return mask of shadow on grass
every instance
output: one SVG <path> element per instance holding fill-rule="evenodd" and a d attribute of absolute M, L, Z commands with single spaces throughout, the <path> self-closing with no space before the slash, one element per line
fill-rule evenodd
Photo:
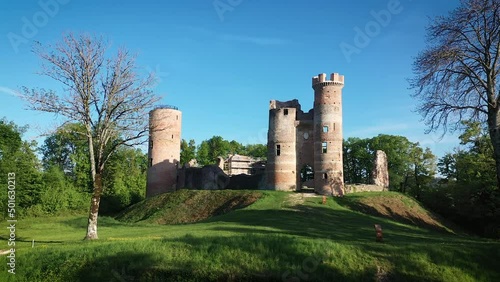
<path fill-rule="evenodd" d="M 359 248 L 360 252 L 389 263 L 391 270 L 387 274 L 390 281 L 443 281 L 454 281 L 458 275 L 469 275 L 467 280 L 490 281 L 500 281 L 500 274 L 497 270 L 497 263 L 500 259 L 500 243 L 468 237 L 422 229 L 397 223 L 387 219 L 362 214 L 345 209 L 334 210 L 321 206 L 296 206 L 294 210 L 243 210 L 213 219 L 214 222 L 230 222 L 239 223 L 238 227 L 227 226 L 213 227 L 213 230 L 239 233 L 243 235 L 256 234 L 263 236 L 281 236 L 286 234 L 335 242 Z M 375 223 L 382 224 L 384 231 L 384 243 L 375 243 L 375 232 L 373 227 Z M 279 251 L 287 253 L 287 249 Z M 343 276 L 339 280 L 345 280 Z"/>
<path fill-rule="evenodd" d="M 374 224 L 382 224 L 385 242 L 389 244 L 405 244 L 412 242 L 421 244 L 428 243 L 448 243 L 452 237 L 454 242 L 469 241 L 464 238 L 452 235 L 439 233 L 402 224 L 386 219 L 362 214 L 345 209 L 333 209 L 321 206 L 310 206 L 300 205 L 291 210 L 257 210 L 245 209 L 211 219 L 206 222 L 229 222 L 250 228 L 239 227 L 235 228 L 224 226 L 212 228 L 215 230 L 220 230 L 246 233 L 279 234 L 286 234 L 311 238 L 332 240 L 338 242 L 375 242 Z"/>
<path fill-rule="evenodd" d="M 399 213 L 395 211 L 388 205 L 382 204 L 382 206 L 388 214 L 384 214 L 375 208 L 362 202 L 361 200 L 366 198 L 364 197 L 351 195 L 350 196 L 337 199 L 337 202 L 341 205 L 349 208 L 353 210 L 358 211 L 363 213 L 386 218 L 401 222 L 407 224 L 418 226 L 424 228 L 433 230 L 445 233 L 452 233 L 443 226 L 437 225 L 440 220 L 431 214 L 424 214 L 429 217 L 429 220 L 436 221 L 436 224 L 433 224 L 424 220 L 423 219 L 412 214 L 407 210 L 404 211 L 404 216 Z"/>
<path fill-rule="evenodd" d="M 67 225 L 70 227 L 77 229 L 81 229 L 85 230 L 87 227 L 88 222 L 88 218 L 86 217 L 78 217 L 62 221 L 62 223 Z M 98 227 L 121 227 L 126 226 L 129 224 L 122 222 L 116 221 L 116 220 L 110 217 L 104 216 L 99 216 L 98 221 Z"/>
<path fill-rule="evenodd" d="M 75 272 L 75 281 L 118 281 L 122 282 L 129 281 L 140 281 L 139 279 L 152 273 L 150 268 L 155 262 L 149 254 L 141 254 L 125 251 L 110 255 L 97 257 L 92 260 L 88 261 Z"/>
<path fill-rule="evenodd" d="M 49 240 L 43 241 L 45 240 L 42 240 L 38 241 L 34 241 L 35 244 L 39 243 L 54 244 L 60 244 L 64 242 L 65 241 L 59 240 Z M 32 243 L 33 241 L 33 239 L 29 239 L 24 237 L 16 237 L 15 240 L 17 242 L 21 242 Z M 7 241 L 10 239 L 7 237 L 0 236 L 0 240 L 4 240 Z"/>
<path fill-rule="evenodd" d="M 391 266 L 390 273 L 391 281 L 500 281 L 500 273 L 498 270 L 498 262 L 500 259 L 500 244 L 491 242 L 487 243 L 475 242 L 469 242 L 466 244 L 443 244 L 422 245 L 409 242 L 406 246 L 392 246 L 385 244 L 364 244 L 358 245 L 365 253 L 378 258 L 380 260 L 389 262 Z"/>
<path fill-rule="evenodd" d="M 339 207 L 332 208 L 313 203 L 308 203 L 285 210 L 262 210 L 244 209 L 213 218 L 206 222 L 212 231 L 229 231 L 233 233 L 226 236 L 213 232 L 199 232 L 197 236 L 186 236 L 156 240 L 140 240 L 128 242 L 86 242 L 79 245 L 71 245 L 66 249 L 45 250 L 26 254 L 32 257 L 23 259 L 27 264 L 18 266 L 28 272 L 29 281 L 56 281 L 372 281 L 381 276 L 381 281 L 458 281 L 465 274 L 480 281 L 499 281 L 497 263 L 500 259 L 500 244 L 486 241 L 434 232 L 401 224 L 385 219 L 362 214 Z M 373 227 L 374 223 L 383 224 L 385 243 L 375 243 L 375 233 Z M 87 221 L 79 219 L 66 224 L 76 224 L 78 228 Z M 109 224 L 124 225 L 111 220 Z M 378 266 L 387 267 L 379 272 Z"/>
<path fill-rule="evenodd" d="M 311 250 L 307 245 L 293 237 L 281 235 L 261 235 L 247 236 L 243 235 L 224 237 L 213 236 L 205 237 L 196 237 L 188 235 L 181 238 L 173 239 L 166 239 L 160 240 L 167 244 L 183 244 L 194 254 L 204 254 L 204 257 L 199 257 L 185 263 L 182 267 L 191 270 L 191 276 L 197 281 L 372 281 L 377 271 L 374 267 L 355 271 L 349 270 L 343 271 L 324 262 L 325 256 L 324 249 Z"/>

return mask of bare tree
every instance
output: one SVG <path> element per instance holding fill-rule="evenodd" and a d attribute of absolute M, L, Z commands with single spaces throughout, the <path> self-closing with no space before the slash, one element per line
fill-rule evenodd
<path fill-rule="evenodd" d="M 467 120 L 480 121 L 488 128 L 490 138 L 494 148 L 494 157 L 496 161 L 497 180 L 500 186 L 500 95 L 499 91 L 500 51 L 500 0 L 462 0 L 460 6 L 446 16 L 434 18 L 427 30 L 428 40 L 428 47 L 418 55 L 414 63 L 414 69 L 415 77 L 410 80 L 411 87 L 416 90 L 414 96 L 421 101 L 418 109 L 429 127 L 429 131 L 433 131 L 441 127 L 444 131 L 457 129 L 461 121 Z"/>
<path fill-rule="evenodd" d="M 68 34 L 63 36 L 63 40 L 55 45 L 44 46 L 38 42 L 33 51 L 43 60 L 41 74 L 49 77 L 61 83 L 64 89 L 62 93 L 57 93 L 52 90 L 23 88 L 24 97 L 28 102 L 29 109 L 53 113 L 63 116 L 67 122 L 81 122 L 85 127 L 85 134 L 88 145 L 91 168 L 90 172 L 93 183 L 93 194 L 91 198 L 87 232 L 85 239 L 97 239 L 97 224 L 99 205 L 103 187 L 101 176 L 110 157 L 120 146 L 126 145 L 131 146 L 143 143 L 148 132 L 148 113 L 151 107 L 160 99 L 152 93 L 151 89 L 154 84 L 154 75 L 150 74 L 142 80 L 138 74 L 134 56 L 130 55 L 128 51 L 122 49 L 112 58 L 106 58 L 107 45 L 102 37 L 89 36 L 85 34 L 79 35 Z"/>

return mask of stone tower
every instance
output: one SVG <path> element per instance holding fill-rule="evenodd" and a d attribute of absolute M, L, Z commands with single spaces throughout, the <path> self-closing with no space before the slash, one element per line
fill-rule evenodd
<path fill-rule="evenodd" d="M 305 186 L 309 187 L 314 186 L 315 192 L 324 195 L 344 195 L 343 168 L 342 100 L 342 91 L 344 84 L 344 76 L 334 73 L 328 79 L 325 73 L 312 78 L 312 85 L 314 92 L 314 108 L 307 112 L 302 111 L 298 100 L 282 101 L 272 100 L 270 104 L 268 140 L 268 162 L 266 168 L 267 183 L 264 188 L 275 190 L 288 191 L 298 190 Z"/>
<path fill-rule="evenodd" d="M 342 113 L 342 89 L 344 85 L 344 76 L 334 73 L 332 73 L 329 80 L 324 73 L 312 78 L 312 85 L 314 92 L 314 167 L 314 178 L 315 192 L 324 195 L 344 195 L 343 176 L 343 154 Z"/>
<path fill-rule="evenodd" d="M 149 122 L 150 130 L 148 156 L 149 161 L 147 175 L 147 183 L 146 196 L 149 197 L 163 193 L 175 191 L 177 182 L 177 170 L 180 159 L 181 129 L 182 113 L 176 107 L 168 106 L 160 106 L 153 110 L 149 114 Z"/>
<path fill-rule="evenodd" d="M 278 107 L 275 101 L 271 101 L 269 117 L 268 146 L 268 158 L 266 167 L 267 173 L 267 186 L 274 190 L 285 191 L 295 191 L 297 188 L 297 182 L 296 178 L 297 170 L 296 163 L 297 159 L 296 152 L 296 131 L 295 122 L 297 109 L 291 105 L 282 105 L 282 107 Z"/>

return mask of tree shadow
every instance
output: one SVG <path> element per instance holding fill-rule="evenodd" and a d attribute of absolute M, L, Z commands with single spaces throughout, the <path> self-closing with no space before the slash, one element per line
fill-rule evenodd
<path fill-rule="evenodd" d="M 314 253 L 304 248 L 294 237 L 279 235 L 268 235 L 255 235 L 250 237 L 243 234 L 235 236 L 214 236 L 196 237 L 188 235 L 181 238 L 171 239 L 161 239 L 162 242 L 170 244 L 174 243 L 186 245 L 190 252 L 206 254 L 205 258 L 199 258 L 185 263 L 181 268 L 194 270 L 189 277 L 193 277 L 194 281 L 330 281 L 371 281 L 375 275 L 375 268 L 362 270 L 348 273 L 323 262 L 325 255 L 322 251 Z M 217 264 L 223 264 L 223 269 L 212 269 L 218 267 Z M 201 275 L 202 272 L 210 273 L 209 277 Z M 205 259 L 211 260 L 216 263 L 207 263 Z M 233 231 L 237 229 L 226 229 Z"/>
<path fill-rule="evenodd" d="M 343 206 L 347 207 L 352 210 L 361 212 L 362 213 L 385 218 L 412 225 L 444 233 L 453 233 L 444 226 L 442 226 L 428 222 L 419 217 L 415 216 L 406 210 L 405 210 L 403 216 L 400 212 L 394 211 L 389 205 L 382 204 L 382 208 L 384 209 L 387 214 L 385 214 L 373 207 L 367 204 L 363 203 L 359 200 L 361 197 L 354 196 L 350 196 L 337 199 L 338 203 Z M 429 214 L 429 219 L 438 222 L 440 221 L 438 219 Z"/>
<path fill-rule="evenodd" d="M 471 240 L 463 243 L 450 241 L 432 245 L 409 242 L 403 247 L 393 247 L 386 244 L 364 244 L 360 245 L 363 251 L 370 255 L 389 262 L 392 266 L 390 276 L 397 277 L 397 281 L 422 281 L 423 277 L 427 281 L 450 281 L 454 280 L 471 281 L 500 281 L 500 272 L 497 271 L 500 258 L 500 244 L 491 242 L 479 242 Z"/>
<path fill-rule="evenodd" d="M 36 244 L 40 243 L 51 244 L 61 244 L 67 241 L 57 240 L 35 240 L 34 243 Z M 32 243 L 33 241 L 33 239 L 29 239 L 24 237 L 16 237 L 15 240 L 17 242 L 21 242 Z M 7 237 L 0 236 L 0 241 L 4 241 L 3 240 L 7 241 L 10 239 Z"/>
<path fill-rule="evenodd" d="M 257 236 L 268 246 L 280 245 L 278 251 L 292 258 L 304 259 L 305 254 L 293 248 L 293 240 L 283 236 L 300 236 L 306 238 L 323 240 L 350 246 L 360 252 L 376 259 L 382 265 L 390 265 L 386 273 L 380 273 L 382 281 L 420 281 L 424 278 L 428 281 L 443 281 L 443 277 L 466 274 L 473 278 L 477 277 L 484 281 L 499 281 L 500 272 L 495 274 L 495 264 L 500 258 L 500 243 L 478 241 L 471 238 L 428 230 L 406 225 L 383 218 L 379 218 L 347 210 L 334 210 L 319 206 L 296 206 L 294 210 L 243 210 L 217 218 L 214 222 L 234 222 L 240 226 L 213 226 L 211 230 L 239 233 L 244 238 Z M 366 270 L 344 276 L 336 270 L 326 267 L 317 273 L 319 281 L 330 275 L 340 281 L 349 280 L 373 280 L 378 270 Z M 383 244 L 375 242 L 375 231 L 373 226 L 376 222 L 383 226 L 384 238 Z M 251 244 L 245 243 L 249 246 L 240 246 L 225 238 L 219 244 L 228 244 L 233 248 L 240 248 L 243 252 L 252 251 Z M 207 244 L 195 238 L 182 239 L 188 244 Z M 274 243 L 270 238 L 281 238 Z M 456 273 L 441 273 L 455 271 Z M 298 262 L 292 259 L 292 263 Z"/>
<path fill-rule="evenodd" d="M 124 251 L 112 255 L 96 257 L 89 261 L 86 261 L 75 273 L 74 281 L 117 281 L 121 282 L 136 281 L 160 281 L 158 280 L 148 280 L 148 278 L 154 279 L 157 274 L 153 266 L 155 261 L 150 254 L 142 253 L 137 253 L 128 251 Z"/>
<path fill-rule="evenodd" d="M 77 218 L 73 218 L 62 221 L 62 223 L 67 225 L 72 228 L 85 230 L 87 227 L 88 222 L 88 218 L 86 217 L 75 217 Z M 129 224 L 117 221 L 113 218 L 105 216 L 99 216 L 98 221 L 98 228 L 101 227 L 122 227 L 127 225 Z"/>
<path fill-rule="evenodd" d="M 439 243 L 447 241 L 449 235 L 454 241 L 461 240 L 458 236 L 436 233 L 432 231 L 398 223 L 387 219 L 363 214 L 346 209 L 333 209 L 321 206 L 297 205 L 292 209 L 284 210 L 260 210 L 244 209 L 210 219 L 209 222 L 229 222 L 249 226 L 249 228 L 213 227 L 213 230 L 241 232 L 261 233 L 265 234 L 272 233 L 279 233 L 318 239 L 325 239 L 348 243 L 361 242 L 375 242 L 375 224 L 382 224 L 385 243 L 404 244 L 409 241 L 421 243 Z"/>

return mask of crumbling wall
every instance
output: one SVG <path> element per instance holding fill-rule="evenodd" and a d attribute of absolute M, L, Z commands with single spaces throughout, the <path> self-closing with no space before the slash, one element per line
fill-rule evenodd
<path fill-rule="evenodd" d="M 293 99 L 295 100 L 285 101 L 271 100 L 270 103 L 270 109 L 275 109 L 290 108 L 294 108 L 298 111 L 302 110 L 301 109 L 301 106 L 298 100 L 297 99 Z"/>
<path fill-rule="evenodd" d="M 260 173 L 258 174 L 250 175 L 244 174 L 234 175 L 230 177 L 229 185 L 225 188 L 227 189 L 240 190 L 242 189 L 255 190 L 262 186 L 262 183 L 264 180 L 265 173 Z"/>
<path fill-rule="evenodd" d="M 208 165 L 201 168 L 193 167 L 180 169 L 178 172 L 179 176 L 179 182 L 183 181 L 183 183 L 179 183 L 178 188 L 183 188 L 199 190 L 221 190 L 226 188 L 229 183 L 229 177 L 216 165 Z"/>
<path fill-rule="evenodd" d="M 352 185 L 346 184 L 344 188 L 346 193 L 368 192 L 380 192 L 385 190 L 385 188 L 381 186 L 374 185 L 360 184 Z"/>
<path fill-rule="evenodd" d="M 375 185 L 387 188 L 389 187 L 389 180 L 388 163 L 387 156 L 385 152 L 378 149 L 375 153 L 374 163 L 373 166 L 371 183 Z"/>

